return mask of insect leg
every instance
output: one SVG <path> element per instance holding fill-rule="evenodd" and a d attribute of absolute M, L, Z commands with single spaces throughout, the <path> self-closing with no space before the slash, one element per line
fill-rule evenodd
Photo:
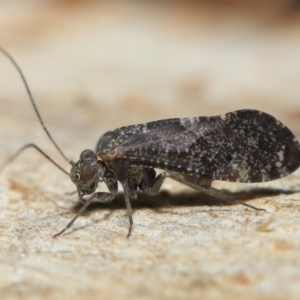
<path fill-rule="evenodd" d="M 84 204 L 81 208 L 71 220 L 63 230 L 53 236 L 53 238 L 55 238 L 63 233 L 69 228 L 70 228 L 79 216 L 81 216 L 86 209 L 91 203 L 94 199 L 96 199 L 100 202 L 102 203 L 106 203 L 111 201 L 114 199 L 117 192 L 117 184 L 107 184 L 108 187 L 110 191 L 110 193 L 100 192 L 92 194 L 84 203 Z"/>
<path fill-rule="evenodd" d="M 167 177 L 171 177 L 169 173 L 164 172 L 160 174 L 155 178 L 155 179 L 152 184 L 151 191 L 153 193 L 158 193 L 164 181 Z"/>
<path fill-rule="evenodd" d="M 139 185 L 140 190 L 144 191 L 142 192 L 150 193 L 151 191 L 152 186 L 154 181 L 156 177 L 156 171 L 153 169 L 149 169 L 144 175 L 142 180 Z"/>
<path fill-rule="evenodd" d="M 166 172 L 164 172 L 160 174 L 156 177 L 155 178 L 156 174 L 154 169 L 150 169 L 154 171 L 152 173 L 148 172 L 144 177 L 139 187 L 145 192 L 156 193 L 158 193 L 164 181 L 167 177 L 171 178 L 177 181 L 179 181 L 183 183 L 183 181 L 181 181 L 176 177 L 174 177 Z M 201 187 L 208 189 L 209 189 L 210 186 L 212 181 L 210 178 L 197 178 L 197 183 L 199 183 Z"/>
<path fill-rule="evenodd" d="M 238 200 L 232 196 L 224 195 L 217 191 L 209 188 L 212 180 L 209 178 L 203 177 L 201 180 L 200 185 L 197 185 L 191 182 L 189 178 L 182 178 L 176 177 L 172 175 L 167 175 L 171 178 L 188 186 L 194 189 L 217 198 L 234 204 L 238 204 L 246 206 L 250 208 L 258 211 L 262 211 L 266 212 L 266 210 L 261 208 L 258 208 L 254 206 Z M 208 185 L 206 184 L 209 183 Z"/>
<path fill-rule="evenodd" d="M 156 177 L 156 173 L 154 169 L 151 169 L 150 171 L 146 173 L 139 187 L 142 191 L 150 193 L 158 193 L 165 179 L 171 176 L 166 172 L 164 172 L 160 174 Z"/>
<path fill-rule="evenodd" d="M 129 238 L 131 233 L 133 224 L 132 211 L 130 200 L 136 200 L 137 198 L 137 186 L 133 179 L 127 179 L 126 181 L 122 183 L 122 184 L 124 191 L 125 202 L 129 219 L 129 227 L 128 231 L 127 238 Z"/>
<path fill-rule="evenodd" d="M 148 190 L 152 192 L 153 193 L 158 193 L 158 192 L 162 185 L 164 181 L 167 177 L 172 178 L 172 179 L 184 184 L 194 189 L 217 198 L 234 204 L 238 204 L 243 205 L 258 211 L 267 211 L 264 209 L 258 208 L 244 202 L 240 201 L 233 197 L 232 196 L 224 195 L 217 191 L 210 188 L 212 180 L 212 179 L 207 177 L 197 178 L 190 178 L 190 176 L 187 178 L 181 178 L 170 174 L 166 172 L 164 172 L 159 175 L 153 180 L 151 185 Z"/>

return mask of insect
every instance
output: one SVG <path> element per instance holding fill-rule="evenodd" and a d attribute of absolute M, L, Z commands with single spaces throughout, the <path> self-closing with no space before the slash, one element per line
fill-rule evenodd
<path fill-rule="evenodd" d="M 136 200 L 138 190 L 148 193 L 158 193 L 165 179 L 169 177 L 192 188 L 226 201 L 246 206 L 256 210 L 264 210 L 238 200 L 231 196 L 222 194 L 210 187 L 213 180 L 250 183 L 271 181 L 288 175 L 295 171 L 300 165 L 300 145 L 291 131 L 273 116 L 257 110 L 249 109 L 235 111 L 222 115 L 209 117 L 179 118 L 167 119 L 141 124 L 121 127 L 105 133 L 99 138 L 94 151 L 86 149 L 82 152 L 78 161 L 74 162 L 67 159 L 50 134 L 43 122 L 22 71 L 12 57 L 4 49 L 0 48 L 1 52 L 8 57 L 17 69 L 24 83 L 36 114 L 44 130 L 61 155 L 71 164 L 70 174 L 62 168 L 35 144 L 28 144 L 23 147 L 2 166 L 4 167 L 26 148 L 33 147 L 70 177 L 76 187 L 79 199 L 84 204 L 64 229 L 53 236 L 57 237 L 66 231 L 94 200 L 104 203 L 108 203 L 114 199 L 118 190 L 118 181 L 123 186 L 125 202 L 129 219 L 128 238 L 130 235 L 133 224 L 131 200 Z M 96 192 L 99 182 L 105 182 L 110 192 Z M 164 170 L 161 174 L 156 175 L 156 168 Z"/>

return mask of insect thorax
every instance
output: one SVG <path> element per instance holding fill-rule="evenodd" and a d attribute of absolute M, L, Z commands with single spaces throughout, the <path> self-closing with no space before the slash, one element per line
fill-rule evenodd
<path fill-rule="evenodd" d="M 113 131 L 109 131 L 102 135 L 99 139 L 96 145 L 96 151 L 97 155 L 101 158 L 106 167 L 105 177 L 110 178 L 115 177 L 118 181 L 123 182 L 128 179 L 133 179 L 138 186 L 142 180 L 144 176 L 151 168 L 139 166 L 132 165 L 126 161 L 123 156 L 123 152 L 127 150 L 120 147 L 116 146 L 116 143 L 119 143 L 123 135 L 128 131 L 130 127 L 123 127 L 117 129 Z"/>

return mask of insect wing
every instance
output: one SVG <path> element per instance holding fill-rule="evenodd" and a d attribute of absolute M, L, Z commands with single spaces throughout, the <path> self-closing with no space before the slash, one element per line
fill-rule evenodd
<path fill-rule="evenodd" d="M 273 180 L 287 175 L 298 169 L 300 162 L 300 145 L 291 131 L 279 121 L 270 115 L 256 110 L 240 110 L 217 116 L 209 117 L 181 118 L 169 119 L 142 124 L 119 128 L 114 131 L 115 136 L 114 145 L 111 153 L 117 153 L 115 159 L 125 167 L 137 166 L 158 168 L 183 174 L 195 175 L 201 177 L 208 177 L 214 180 L 241 182 L 260 182 Z"/>

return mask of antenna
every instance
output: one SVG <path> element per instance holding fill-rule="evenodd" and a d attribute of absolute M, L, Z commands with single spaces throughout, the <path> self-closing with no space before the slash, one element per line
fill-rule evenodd
<path fill-rule="evenodd" d="M 36 145 L 31 143 L 29 144 L 27 144 L 22 147 L 12 156 L 8 159 L 1 165 L 0 166 L 0 174 L 4 169 L 7 165 L 8 165 L 20 155 L 26 149 L 31 147 L 35 149 L 47 159 L 63 172 L 67 175 L 69 175 L 70 174 L 66 171 L 42 150 Z"/>
<path fill-rule="evenodd" d="M 46 127 L 40 114 L 37 107 L 31 92 L 24 75 L 22 71 L 17 63 L 11 55 L 1 47 L 0 46 L 0 51 L 10 60 L 17 70 L 25 86 L 27 92 L 38 119 L 42 127 L 50 140 L 61 155 L 68 163 L 72 164 L 72 162 L 68 159 L 54 140 L 50 133 Z M 42 151 L 38 151 L 41 152 L 47 158 L 52 162 L 54 162 Z M 58 166 L 56 163 L 54 164 Z"/>

